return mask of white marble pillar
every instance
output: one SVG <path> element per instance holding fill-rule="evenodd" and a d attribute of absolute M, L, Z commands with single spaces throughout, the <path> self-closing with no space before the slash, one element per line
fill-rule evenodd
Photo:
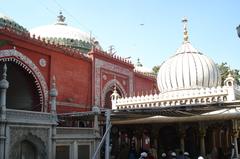
<path fill-rule="evenodd" d="M 206 129 L 204 125 L 202 124 L 204 123 L 200 123 L 199 128 L 200 143 L 200 153 L 202 156 L 206 156 L 205 141 Z"/>
<path fill-rule="evenodd" d="M 0 159 L 5 159 L 5 144 L 6 136 L 5 132 L 6 126 L 6 95 L 7 89 L 9 86 L 9 84 L 7 80 L 6 81 L 7 73 L 6 75 L 7 69 L 7 67 L 5 63 L 3 70 L 3 78 L 0 82 Z"/>
<path fill-rule="evenodd" d="M 237 140 L 239 131 L 238 128 L 238 121 L 236 120 L 232 120 L 232 126 L 233 124 L 232 130 L 232 134 L 234 146 L 234 154 L 233 159 L 238 159 L 239 158 L 238 151 L 238 145 Z"/>
<path fill-rule="evenodd" d="M 185 152 L 185 140 L 186 132 L 184 131 L 186 131 L 184 127 L 182 126 L 181 125 L 179 129 L 180 139 L 180 148 L 182 152 Z"/>

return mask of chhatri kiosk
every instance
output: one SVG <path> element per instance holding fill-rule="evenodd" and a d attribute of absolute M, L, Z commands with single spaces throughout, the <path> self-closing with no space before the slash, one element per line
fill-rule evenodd
<path fill-rule="evenodd" d="M 192 46 L 188 39 L 187 20 L 184 18 L 184 41 L 175 54 L 161 64 L 157 79 L 159 91 L 161 93 L 153 92 L 146 95 L 139 95 L 127 97 L 120 97 L 116 91 L 112 94 L 113 125 L 112 132 L 112 155 L 117 154 L 121 146 L 125 144 L 130 146 L 134 146 L 139 153 L 142 149 L 149 150 L 151 146 L 155 146 L 159 155 L 163 152 L 174 151 L 178 152 L 180 150 L 189 152 L 191 156 L 196 156 L 200 155 L 205 156 L 220 153 L 225 156 L 229 156 L 231 150 L 230 146 L 234 144 L 235 156 L 238 159 L 238 146 L 240 110 L 240 90 L 233 77 L 230 72 L 224 83 L 221 87 L 221 75 L 214 61 L 200 52 Z"/>

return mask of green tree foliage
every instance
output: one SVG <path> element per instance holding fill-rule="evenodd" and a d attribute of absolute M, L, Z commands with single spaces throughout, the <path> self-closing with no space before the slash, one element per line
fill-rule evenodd
<path fill-rule="evenodd" d="M 230 68 L 226 62 L 222 62 L 221 64 L 217 64 L 217 66 L 220 72 L 221 76 L 221 81 L 222 81 L 221 85 L 223 85 L 224 81 L 227 77 L 229 73 L 231 73 L 235 79 L 237 84 L 239 85 L 240 83 L 240 73 L 239 75 L 240 71 L 239 73 L 240 70 L 236 69 L 230 69 Z"/>
<path fill-rule="evenodd" d="M 159 64 L 158 66 L 154 66 L 152 69 L 153 74 L 156 75 L 157 75 L 160 68 Z"/>

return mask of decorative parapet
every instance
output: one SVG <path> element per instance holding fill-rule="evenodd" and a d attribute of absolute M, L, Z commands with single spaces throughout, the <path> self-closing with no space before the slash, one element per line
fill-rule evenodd
<path fill-rule="evenodd" d="M 93 128 L 85 128 L 69 127 L 57 127 L 57 133 L 56 138 L 59 139 L 86 139 L 84 140 L 96 138 L 95 133 L 95 129 Z"/>
<path fill-rule="evenodd" d="M 116 54 L 108 53 L 104 51 L 100 50 L 96 48 L 92 48 L 91 52 L 88 54 L 98 54 L 103 56 L 109 58 L 113 59 L 121 63 L 127 64 L 131 66 L 132 67 L 134 67 L 131 61 L 127 59 L 117 55 Z"/>
<path fill-rule="evenodd" d="M 155 79 L 157 78 L 156 74 L 155 74 L 151 72 L 142 72 L 134 69 L 134 72 L 137 74 L 144 75 L 142 76 L 149 77 Z"/>
<path fill-rule="evenodd" d="M 12 34 L 16 36 L 17 35 L 18 37 L 16 38 L 21 38 L 23 40 L 29 40 L 33 43 L 44 47 L 58 51 L 60 51 L 67 55 L 77 58 L 81 58 L 83 59 L 90 60 L 90 59 L 86 54 L 81 52 L 79 49 L 68 47 L 64 45 L 61 45 L 61 44 L 54 41 L 50 41 L 49 39 L 43 38 L 39 36 L 37 37 L 34 35 L 30 35 L 30 33 L 28 32 L 23 32 L 20 34 L 15 30 L 11 28 L 7 27 L 9 26 L 3 26 L 5 27 L 0 27 L 0 32 L 5 32 L 7 34 Z"/>
<path fill-rule="evenodd" d="M 21 34 L 21 33 L 26 34 L 24 33 L 29 33 L 28 30 L 15 22 L 10 20 L 5 19 L 0 17 L 0 28 L 2 28 L 6 27 L 10 28 L 14 30 L 18 33 Z"/>
<path fill-rule="evenodd" d="M 50 41 L 50 43 L 58 43 L 59 45 L 63 45 L 68 47 L 78 49 L 84 52 L 85 53 L 89 52 L 91 50 L 92 44 L 88 42 L 80 40 L 75 39 L 63 38 L 54 38 L 50 37 L 52 38 L 47 38 L 45 39 Z"/>
<path fill-rule="evenodd" d="M 111 107 L 117 109 L 115 110 L 136 109 L 156 108 L 160 108 L 170 106 L 191 105 L 208 104 L 212 103 L 228 101 L 228 91 L 227 87 L 223 86 L 225 87 L 201 88 L 203 89 L 189 90 L 182 90 L 157 94 L 152 94 L 143 96 L 139 96 L 120 98 L 115 101 L 116 105 Z"/>
<path fill-rule="evenodd" d="M 6 114 L 6 118 L 7 122 L 11 123 L 15 123 L 22 124 L 20 123 L 29 124 L 36 124 L 49 125 L 56 124 L 56 121 L 53 120 L 52 115 L 51 113 L 38 112 L 30 111 L 21 110 L 7 109 Z"/>

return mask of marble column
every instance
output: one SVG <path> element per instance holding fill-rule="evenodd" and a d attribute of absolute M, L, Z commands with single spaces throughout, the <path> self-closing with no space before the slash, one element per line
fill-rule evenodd
<path fill-rule="evenodd" d="M 186 132 L 185 128 L 181 125 L 179 128 L 180 142 L 180 148 L 183 153 L 185 150 L 185 140 Z"/>
<path fill-rule="evenodd" d="M 52 87 L 49 94 L 50 94 L 51 100 L 51 112 L 53 120 L 52 131 L 52 150 L 51 154 L 52 152 L 51 158 L 54 159 L 55 159 L 56 155 L 56 128 L 58 120 L 57 116 L 56 105 L 56 98 L 58 94 L 58 92 L 56 88 L 56 81 L 55 76 L 53 76 L 52 83 Z"/>
<path fill-rule="evenodd" d="M 7 67 L 5 63 L 3 70 L 3 78 L 0 82 L 0 158 L 3 159 L 5 158 L 5 144 L 6 136 L 5 132 L 6 126 L 6 96 L 7 90 L 9 86 L 9 84 L 7 80 L 6 81 L 7 73 Z"/>
<path fill-rule="evenodd" d="M 238 145 L 237 140 L 239 131 L 238 128 L 238 121 L 236 120 L 232 120 L 232 126 L 233 124 L 232 130 L 232 134 L 234 146 L 234 152 L 233 159 L 238 159 L 239 155 L 238 154 Z"/>
<path fill-rule="evenodd" d="M 206 128 L 203 123 L 200 123 L 199 125 L 199 129 L 200 143 L 200 153 L 202 156 L 206 156 L 205 143 Z"/>

